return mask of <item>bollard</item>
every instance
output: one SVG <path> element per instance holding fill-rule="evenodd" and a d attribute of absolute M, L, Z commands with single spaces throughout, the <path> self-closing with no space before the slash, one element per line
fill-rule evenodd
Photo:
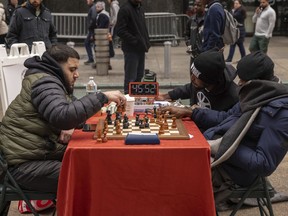
<path fill-rule="evenodd" d="M 170 78 L 171 68 L 171 43 L 170 41 L 166 41 L 165 43 L 164 41 L 164 78 Z"/>
<path fill-rule="evenodd" d="M 107 35 L 109 33 L 109 29 L 95 29 L 94 34 L 95 32 L 95 53 L 96 65 L 96 69 L 97 75 L 103 76 L 104 75 L 108 75 L 108 70 L 110 61 L 109 50 L 109 41 Z"/>

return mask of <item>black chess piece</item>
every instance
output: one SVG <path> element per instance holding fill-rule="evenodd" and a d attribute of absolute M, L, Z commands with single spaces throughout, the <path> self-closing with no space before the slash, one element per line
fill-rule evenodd
<path fill-rule="evenodd" d="M 108 110 L 106 111 L 107 115 L 106 118 L 108 125 L 112 125 L 111 112 L 112 111 Z"/>
<path fill-rule="evenodd" d="M 147 117 L 145 117 L 145 128 L 149 128 L 149 118 Z"/>

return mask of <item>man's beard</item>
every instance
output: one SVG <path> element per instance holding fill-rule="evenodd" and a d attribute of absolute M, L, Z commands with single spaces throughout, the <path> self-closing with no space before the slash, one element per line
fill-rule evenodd
<path fill-rule="evenodd" d="M 73 94 L 74 88 L 75 87 L 71 87 L 69 84 L 69 82 L 65 74 L 64 76 L 64 84 L 65 88 L 69 95 Z"/>

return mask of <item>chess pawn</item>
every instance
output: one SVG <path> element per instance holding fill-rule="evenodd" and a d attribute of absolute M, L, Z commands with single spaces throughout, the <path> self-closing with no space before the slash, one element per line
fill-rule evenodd
<path fill-rule="evenodd" d="M 108 141 L 107 136 L 107 131 L 104 131 L 103 135 L 104 133 L 104 135 L 102 139 L 102 142 L 105 143 Z"/>
<path fill-rule="evenodd" d="M 159 125 L 160 125 L 158 134 L 160 134 L 158 135 L 164 134 L 163 122 L 160 122 Z"/>
<path fill-rule="evenodd" d="M 172 126 L 170 127 L 175 128 L 177 127 L 176 121 L 176 117 L 174 117 L 176 116 L 172 117 Z"/>

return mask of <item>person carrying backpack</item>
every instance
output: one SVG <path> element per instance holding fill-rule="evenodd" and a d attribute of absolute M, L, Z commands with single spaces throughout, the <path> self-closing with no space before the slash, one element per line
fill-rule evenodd
<path fill-rule="evenodd" d="M 242 59 L 246 54 L 246 52 L 244 46 L 244 42 L 246 33 L 245 28 L 244 22 L 246 18 L 246 10 L 244 6 L 242 5 L 242 1 L 240 0 L 234 0 L 234 9 L 232 9 L 232 13 L 234 18 L 236 19 L 238 23 L 238 27 L 240 31 L 240 36 L 236 43 L 230 45 L 229 55 L 228 56 L 226 60 L 226 62 L 232 62 L 233 57 L 235 52 L 235 50 L 236 44 L 239 48 L 239 49 Z"/>
<path fill-rule="evenodd" d="M 214 49 L 221 50 L 224 46 L 224 44 L 222 36 L 224 31 L 225 25 L 225 14 L 224 9 L 219 0 L 203 0 L 203 4 L 207 4 L 205 11 L 204 25 L 203 34 L 204 40 L 202 48 L 202 52 L 212 49 Z"/>

